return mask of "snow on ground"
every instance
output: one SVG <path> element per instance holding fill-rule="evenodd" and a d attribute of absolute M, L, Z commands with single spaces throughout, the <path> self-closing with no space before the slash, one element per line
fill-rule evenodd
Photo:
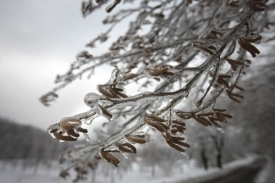
<path fill-rule="evenodd" d="M 120 174 L 116 171 L 107 173 L 100 170 L 96 170 L 96 174 L 95 183 L 136 183 L 134 182 L 143 183 L 159 183 L 167 180 L 174 180 L 175 177 L 180 178 L 185 175 L 190 174 L 190 171 L 195 172 L 196 168 L 193 160 L 189 160 L 191 161 L 186 161 L 187 163 L 183 165 L 179 171 L 172 172 L 169 176 L 165 175 L 163 171 L 159 168 L 155 168 L 155 178 L 152 177 L 151 171 L 151 167 L 141 168 L 134 162 L 131 169 L 126 172 L 122 171 Z M 19 164 L 16 165 L 8 164 L 4 168 L 4 163 L 0 161 L 0 183 L 61 183 L 72 182 L 72 177 L 65 180 L 59 177 L 59 166 L 56 164 L 49 168 L 41 164 L 35 172 L 34 167 L 24 168 Z M 90 172 L 87 180 L 81 182 L 86 183 L 92 183 L 92 176 Z M 116 168 L 113 170 L 117 170 Z M 109 167 L 113 168 L 112 166 Z"/>
<path fill-rule="evenodd" d="M 203 169 L 199 169 L 195 167 L 194 161 L 190 160 L 180 168 L 172 173 L 168 176 L 164 174 L 163 170 L 156 167 L 155 178 L 152 177 L 151 172 L 151 168 L 147 167 L 142 169 L 137 164 L 133 164 L 133 165 L 130 171 L 124 172 L 120 175 L 116 172 L 112 172 L 107 175 L 100 171 L 100 169 L 96 171 L 95 183 L 136 183 L 134 182 L 143 183 L 156 183 L 175 182 L 185 180 L 193 179 L 197 177 L 213 176 L 219 174 L 225 174 L 229 171 L 237 167 L 248 165 L 252 163 L 255 159 L 255 157 L 250 157 L 245 159 L 236 161 L 225 165 L 222 171 L 216 168 L 209 169 L 208 171 L 204 171 Z M 0 183 L 61 183 L 72 182 L 72 179 L 65 180 L 58 177 L 59 173 L 58 165 L 52 165 L 50 168 L 40 164 L 36 172 L 33 167 L 25 168 L 17 164 L 15 167 L 15 165 L 7 164 L 5 167 L 3 162 L 0 162 Z M 82 183 L 92 183 L 92 178 L 90 174 L 87 180 Z"/>
<path fill-rule="evenodd" d="M 197 169 L 194 173 L 187 175 L 189 176 L 178 178 L 180 179 L 174 179 L 178 181 L 172 181 L 175 182 L 182 182 L 184 181 L 189 182 L 191 180 L 195 182 L 199 182 L 203 180 L 210 180 L 214 177 L 221 177 L 226 175 L 232 171 L 233 170 L 239 167 L 247 166 L 253 163 L 259 157 L 255 156 L 251 156 L 244 159 L 234 161 L 223 165 L 223 166 L 222 170 L 218 168 L 210 168 L 210 169 L 206 171 L 203 169 Z"/>

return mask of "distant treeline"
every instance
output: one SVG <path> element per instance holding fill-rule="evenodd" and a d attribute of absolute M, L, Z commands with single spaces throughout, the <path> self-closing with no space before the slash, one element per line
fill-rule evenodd
<path fill-rule="evenodd" d="M 69 143 L 64 143 L 62 144 L 52 139 L 48 133 L 37 128 L 28 125 L 24 125 L 18 124 L 10 120 L 0 117 L 0 159 L 7 159 L 11 160 L 16 159 L 35 160 L 44 160 L 57 159 L 60 153 L 61 152 L 67 150 L 73 145 Z"/>

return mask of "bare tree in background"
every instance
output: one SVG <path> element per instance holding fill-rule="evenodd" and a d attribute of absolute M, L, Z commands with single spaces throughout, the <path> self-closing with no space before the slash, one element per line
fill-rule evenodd
<path fill-rule="evenodd" d="M 211 126 L 220 130 L 227 119 L 232 117 L 225 109 L 217 106 L 216 104 L 220 98 L 228 98 L 239 103 L 243 97 L 239 92 L 244 89 L 237 83 L 246 72 L 246 68 L 251 62 L 251 57 L 256 57 L 261 51 L 254 45 L 264 41 L 272 42 L 274 38 L 274 2 L 267 2 L 267 0 L 167 0 L 144 0 L 140 1 L 126 0 L 115 0 L 113 3 L 107 0 L 89 0 L 82 3 L 82 12 L 85 17 L 102 7 L 107 7 L 106 11 L 111 14 L 103 20 L 103 24 L 109 25 L 109 29 L 88 43 L 86 47 L 93 48 L 98 44 L 105 42 L 115 26 L 128 18 L 134 18 L 125 34 L 120 36 L 110 47 L 108 52 L 102 55 L 93 55 L 87 51 L 80 52 L 68 71 L 62 75 L 58 75 L 56 79 L 57 86 L 51 91 L 41 97 L 40 101 L 47 106 L 58 97 L 57 92 L 83 75 L 91 75 L 98 66 L 109 64 L 115 68 L 110 75 L 110 81 L 104 84 L 99 83 L 97 87 L 99 93 L 88 93 L 84 98 L 85 103 L 92 109 L 83 113 L 61 119 L 60 122 L 49 127 L 48 132 L 56 139 L 60 141 L 76 141 L 80 134 L 87 136 L 87 129 L 83 129 L 83 124 L 91 124 L 95 118 L 102 116 L 111 122 L 105 124 L 112 126 L 109 130 L 102 129 L 100 137 L 89 143 L 71 150 L 61 156 L 61 163 L 68 162 L 68 167 L 61 172 L 61 176 L 66 177 L 69 169 L 74 168 L 78 174 L 76 180 L 84 179 L 88 167 L 95 168 L 98 160 L 102 158 L 115 166 L 119 166 L 120 161 L 117 154 L 136 154 L 136 144 L 145 144 L 148 140 L 148 134 L 143 131 L 151 126 L 165 138 L 160 139 L 179 152 L 185 153 L 185 149 L 190 147 L 183 136 L 186 129 L 186 123 L 197 122 L 206 127 Z M 144 91 L 137 94 L 127 93 L 127 87 L 137 85 Z M 133 6 L 126 6 L 132 2 Z"/>
<path fill-rule="evenodd" d="M 235 117 L 234 118 L 235 123 L 231 127 L 227 134 L 227 148 L 232 151 L 229 153 L 225 151 L 227 155 L 234 156 L 243 156 L 249 153 L 258 154 L 267 157 L 267 178 L 266 182 L 268 182 L 275 179 L 275 150 L 274 146 L 275 142 L 274 134 L 275 128 L 275 116 L 274 111 L 275 107 L 274 103 L 275 103 L 274 91 L 275 87 L 274 83 L 275 75 L 274 71 L 275 67 L 274 53 L 270 50 L 274 50 L 274 46 L 263 42 L 262 46 L 266 47 L 267 51 L 265 53 L 261 54 L 259 58 L 266 61 L 255 63 L 252 69 L 254 75 L 241 82 L 248 89 L 244 91 L 246 98 L 242 103 L 237 106 L 235 103 L 229 103 L 228 108 L 230 108 Z M 236 108 L 236 107 L 240 107 L 244 109 L 251 108 L 245 112 Z"/>

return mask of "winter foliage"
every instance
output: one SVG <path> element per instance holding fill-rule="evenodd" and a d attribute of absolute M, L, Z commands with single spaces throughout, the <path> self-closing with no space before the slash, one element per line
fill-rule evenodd
<path fill-rule="evenodd" d="M 158 140 L 165 143 L 173 149 L 187 156 L 185 151 L 192 146 L 184 134 L 190 130 L 188 124 L 196 123 L 204 127 L 213 128 L 223 133 L 223 127 L 227 120 L 233 117 L 223 104 L 224 97 L 237 103 L 242 102 L 244 89 L 239 83 L 240 79 L 245 75 L 249 66 L 260 55 L 260 43 L 268 44 L 274 40 L 274 33 L 273 21 L 275 4 L 266 0 L 153 0 L 134 1 L 130 0 L 117 0 L 113 2 L 106 0 L 90 0 L 82 2 L 82 12 L 84 17 L 89 16 L 95 11 L 102 11 L 100 7 L 106 7 L 106 17 L 102 22 L 108 27 L 107 31 L 96 37 L 86 45 L 88 49 L 93 49 L 99 44 L 108 41 L 113 29 L 122 22 L 131 19 L 130 24 L 126 32 L 110 45 L 109 51 L 101 55 L 95 55 L 86 50 L 79 53 L 67 72 L 56 77 L 56 87 L 41 97 L 40 101 L 46 106 L 58 98 L 57 92 L 77 79 L 86 76 L 90 77 L 99 66 L 110 64 L 114 68 L 107 83 L 98 83 L 97 87 L 98 93 L 88 93 L 84 98 L 84 102 L 91 110 L 61 119 L 59 123 L 51 125 L 48 130 L 52 137 L 61 142 L 68 141 L 76 141 L 80 135 L 84 135 L 89 143 L 77 147 L 66 152 L 61 155 L 61 164 L 67 167 L 59 174 L 63 177 L 69 176 L 69 170 L 73 168 L 77 173 L 76 181 L 84 179 L 88 168 L 95 169 L 99 160 L 103 159 L 117 167 L 124 161 L 119 159 L 120 155 L 135 154 L 141 149 L 143 144 L 148 144 L 152 129 L 163 137 Z M 90 140 L 84 125 L 95 123 L 97 117 L 104 117 L 107 121 L 100 130 L 95 131 L 96 138 Z M 222 142 L 213 137 L 216 148 L 221 148 Z M 131 88 L 139 88 L 132 93 Z"/>

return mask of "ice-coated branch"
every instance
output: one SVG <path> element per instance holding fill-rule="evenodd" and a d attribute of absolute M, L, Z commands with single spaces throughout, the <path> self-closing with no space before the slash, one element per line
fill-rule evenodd
<path fill-rule="evenodd" d="M 183 154 L 186 148 L 190 148 L 183 135 L 186 130 L 186 123 L 194 121 L 204 126 L 212 126 L 219 128 L 232 117 L 226 110 L 215 106 L 220 97 L 227 97 L 239 103 L 243 97 L 238 91 L 244 90 L 237 83 L 251 62 L 248 57 L 255 57 L 261 52 L 256 46 L 262 39 L 261 34 L 270 21 L 268 17 L 269 12 L 267 0 L 238 0 L 234 1 L 210 0 L 200 1 L 184 0 L 163 1 L 155 0 L 146 0 L 134 3 L 133 7 L 124 9 L 124 4 L 131 3 L 131 0 L 115 1 L 96 0 L 96 5 L 91 1 L 85 2 L 82 7 L 83 15 L 87 16 L 96 9 L 104 6 L 109 15 L 102 23 L 111 25 L 108 30 L 91 41 L 87 46 L 92 49 L 98 43 L 105 42 L 115 26 L 126 18 L 135 16 L 125 34 L 120 36 L 103 55 L 95 56 L 85 50 L 79 53 L 76 60 L 67 73 L 57 76 L 56 81 L 59 85 L 39 99 L 47 106 L 58 97 L 57 92 L 86 73 L 91 73 L 99 66 L 107 64 L 115 67 L 110 76 L 110 80 L 104 84 L 98 84 L 97 89 L 99 93 L 88 93 L 84 98 L 85 104 L 90 107 L 88 111 L 61 119 L 60 122 L 49 127 L 48 132 L 56 139 L 60 141 L 76 141 L 82 133 L 88 138 L 87 129 L 84 129 L 83 124 L 90 124 L 99 116 L 105 117 L 108 121 L 102 130 L 97 133 L 99 139 L 91 139 L 96 143 L 92 145 L 88 144 L 70 151 L 69 155 L 65 153 L 64 157 L 71 161 L 72 165 L 65 169 L 62 175 L 67 176 L 66 172 L 72 167 L 89 167 L 95 168 L 98 160 L 102 158 L 115 166 L 119 166 L 120 160 L 115 154 L 133 154 L 137 152 L 136 144 L 144 144 L 148 142 L 148 136 L 143 129 L 150 127 L 162 135 L 164 140 L 167 145 Z M 137 82 L 143 91 L 133 95 L 127 91 L 128 86 Z M 109 124 L 113 128 L 108 128 Z"/>

